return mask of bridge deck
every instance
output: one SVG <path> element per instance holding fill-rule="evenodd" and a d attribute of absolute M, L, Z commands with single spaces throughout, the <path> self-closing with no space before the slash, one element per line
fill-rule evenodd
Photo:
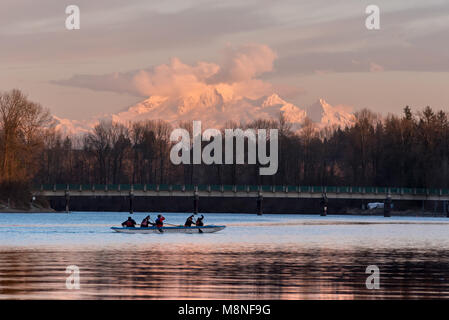
<path fill-rule="evenodd" d="M 356 199 L 385 200 L 388 196 L 393 200 L 449 200 L 449 189 L 423 188 L 402 188 L 380 187 L 356 187 L 334 186 L 272 186 L 264 185 L 260 186 L 254 185 L 186 185 L 151 184 L 143 185 L 116 184 L 118 185 L 90 185 L 56 184 L 54 185 L 42 185 L 34 188 L 33 195 L 48 196 L 64 196 L 67 194 L 71 196 L 128 196 L 131 194 L 136 197 L 143 196 L 171 196 L 190 197 L 196 195 L 203 197 L 257 197 L 261 196 L 269 198 L 321 198 L 325 193 L 328 199 Z"/>

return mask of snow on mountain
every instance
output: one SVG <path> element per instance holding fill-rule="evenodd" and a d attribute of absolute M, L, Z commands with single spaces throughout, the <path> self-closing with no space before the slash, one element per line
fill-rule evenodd
<path fill-rule="evenodd" d="M 354 116 L 344 106 L 332 106 L 322 99 L 304 109 L 284 100 L 279 95 L 274 94 L 255 100 L 247 98 L 233 99 L 226 96 L 215 88 L 211 88 L 199 94 L 184 96 L 176 99 L 172 99 L 167 97 L 153 96 L 131 107 L 124 111 L 109 115 L 98 117 L 89 121 L 75 121 L 54 117 L 58 123 L 57 127 L 65 134 L 76 134 L 88 132 L 96 124 L 101 120 L 106 119 L 125 124 L 145 120 L 163 120 L 175 126 L 181 121 L 201 120 L 204 128 L 222 128 L 226 122 L 232 121 L 238 124 L 251 122 L 257 119 L 278 119 L 281 112 L 288 122 L 292 124 L 292 129 L 296 131 L 300 129 L 305 118 L 309 117 L 316 125 L 317 129 L 330 125 L 334 125 L 344 127 L 354 122 Z"/>
<path fill-rule="evenodd" d="M 278 119 L 281 112 L 288 120 L 295 124 L 299 125 L 303 122 L 306 115 L 305 111 L 292 104 L 285 101 L 276 94 L 257 100 L 246 99 L 230 100 L 225 103 L 225 98 L 216 90 L 211 90 L 201 94 L 200 96 L 188 96 L 174 101 L 167 99 L 156 99 L 150 98 L 128 109 L 127 111 L 121 112 L 112 116 L 113 121 L 125 123 L 149 119 L 161 119 L 175 125 L 180 121 L 184 121 L 201 120 L 205 127 L 221 128 L 226 122 L 232 121 L 238 124 L 251 122 L 257 119 Z"/>
<path fill-rule="evenodd" d="M 92 130 L 92 128 L 99 122 L 95 120 L 91 121 L 82 120 L 84 121 L 72 120 L 68 119 L 60 118 L 56 116 L 53 116 L 53 120 L 55 125 L 55 129 L 59 131 L 62 135 L 66 136 L 71 135 L 81 135 L 88 132 Z"/>
<path fill-rule="evenodd" d="M 336 125 L 342 127 L 348 126 L 354 122 L 355 118 L 353 114 L 348 111 L 349 108 L 345 106 L 332 106 L 323 99 L 319 99 L 317 102 L 311 105 L 306 108 L 306 114 L 313 122 L 317 123 L 319 127 L 330 126 Z"/>

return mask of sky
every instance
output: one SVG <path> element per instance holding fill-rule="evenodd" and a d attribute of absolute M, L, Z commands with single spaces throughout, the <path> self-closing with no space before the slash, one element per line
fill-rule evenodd
<path fill-rule="evenodd" d="M 153 95 L 173 95 L 197 90 L 205 85 L 223 83 L 237 91 L 246 90 L 254 95 L 262 94 L 267 86 L 276 91 L 286 100 L 305 108 L 322 97 L 332 104 L 351 106 L 355 111 L 365 107 L 381 113 L 401 113 L 406 104 L 417 110 L 429 105 L 436 109 L 449 110 L 449 1 L 445 0 L 302 0 L 238 0 L 217 1 L 209 0 L 69 0 L 42 0 L 38 1 L 2 0 L 0 4 L 0 92 L 19 87 L 31 100 L 39 102 L 59 117 L 81 120 L 97 115 L 118 112 Z M 368 30 L 365 26 L 365 8 L 372 3 L 380 8 L 380 30 Z M 80 9 L 81 29 L 66 30 L 67 5 L 77 5 Z"/>

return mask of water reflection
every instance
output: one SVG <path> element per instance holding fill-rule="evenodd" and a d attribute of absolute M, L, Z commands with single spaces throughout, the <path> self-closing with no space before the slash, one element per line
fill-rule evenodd
<path fill-rule="evenodd" d="M 303 247 L 299 244 L 247 245 L 225 245 L 218 247 L 214 245 L 198 244 L 194 246 L 178 244 L 168 247 L 161 244 L 134 248 L 121 247 L 98 250 L 79 249 L 51 250 L 3 249 L 0 253 L 0 298 L 5 299 L 160 299 L 367 299 L 390 298 L 449 298 L 448 271 L 449 250 L 377 249 L 335 249 Z M 365 286 L 365 267 L 372 264 L 378 265 L 381 271 L 381 290 L 367 290 Z M 65 288 L 66 275 L 65 270 L 68 265 L 78 265 L 81 272 L 81 290 L 69 290 Z"/>

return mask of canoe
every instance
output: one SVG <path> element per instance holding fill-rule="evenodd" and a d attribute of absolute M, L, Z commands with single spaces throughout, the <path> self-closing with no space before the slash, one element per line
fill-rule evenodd
<path fill-rule="evenodd" d="M 224 229 L 226 226 L 207 225 L 207 226 L 198 227 L 198 226 L 187 227 L 181 226 L 165 226 L 161 228 L 154 227 L 154 226 L 146 228 L 137 227 L 133 228 L 127 227 L 111 227 L 111 229 L 117 232 L 122 233 L 139 233 L 143 234 L 154 233 L 212 233 L 217 232 Z"/>

